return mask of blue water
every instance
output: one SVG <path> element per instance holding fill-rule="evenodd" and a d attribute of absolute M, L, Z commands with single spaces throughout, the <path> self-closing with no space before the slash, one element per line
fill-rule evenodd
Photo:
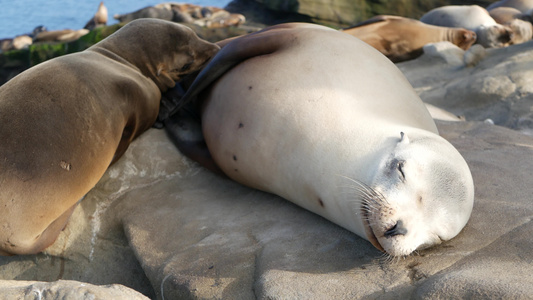
<path fill-rule="evenodd" d="M 51 0 L 47 1 L 43 0 L 0 0 L 0 39 L 12 37 L 23 34 L 32 32 L 36 26 L 43 25 L 49 30 L 74 29 L 81 29 L 92 18 L 98 7 L 101 0 Z M 171 1 L 143 0 L 109 0 L 103 2 L 108 10 L 108 25 L 116 23 L 112 15 L 128 13 L 135 11 L 144 7 Z M 232 0 L 188 0 L 186 1 L 173 1 L 176 2 L 185 2 L 205 6 L 211 6 L 224 7 Z"/>

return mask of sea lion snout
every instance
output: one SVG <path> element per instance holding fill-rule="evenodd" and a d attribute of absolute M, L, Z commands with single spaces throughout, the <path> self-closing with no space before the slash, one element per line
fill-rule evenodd
<path fill-rule="evenodd" d="M 398 220 L 395 224 L 386 231 L 385 230 L 384 236 L 386 237 L 390 237 L 407 234 L 408 231 L 406 227 L 404 227 L 403 222 L 402 220 Z"/>

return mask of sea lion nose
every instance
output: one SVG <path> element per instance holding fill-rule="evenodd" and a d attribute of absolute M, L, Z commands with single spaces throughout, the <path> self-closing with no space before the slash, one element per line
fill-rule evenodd
<path fill-rule="evenodd" d="M 407 229 L 403 226 L 403 222 L 400 220 L 398 220 L 394 226 L 393 226 L 384 233 L 384 236 L 387 237 L 392 237 L 398 235 L 404 235 L 407 233 Z"/>

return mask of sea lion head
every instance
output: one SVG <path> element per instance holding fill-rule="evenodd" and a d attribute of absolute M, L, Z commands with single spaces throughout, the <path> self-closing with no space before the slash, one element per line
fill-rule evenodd
<path fill-rule="evenodd" d="M 468 50 L 476 41 L 477 37 L 476 33 L 470 30 L 465 29 L 461 28 L 454 28 L 455 32 L 454 37 L 453 35 L 452 43 L 456 45 L 460 48 L 464 50 Z"/>
<path fill-rule="evenodd" d="M 497 48 L 509 46 L 511 44 L 513 32 L 510 27 L 504 26 L 500 24 L 488 26 L 482 26 L 476 31 L 477 35 L 477 42 L 483 46 L 487 48 Z"/>
<path fill-rule="evenodd" d="M 172 87 L 184 76 L 200 69 L 220 49 L 217 45 L 200 39 L 193 30 L 186 26 L 171 22 L 157 19 L 138 19 L 129 23 L 107 38 L 88 49 L 112 56 L 109 52 L 113 53 L 138 68 L 146 76 L 152 79 L 163 92 Z"/>
<path fill-rule="evenodd" d="M 532 39 L 533 35 L 533 26 L 531 22 L 518 19 L 515 19 L 506 24 L 512 31 L 511 42 L 511 44 L 518 44 L 523 43 Z"/>
<path fill-rule="evenodd" d="M 400 139 L 392 152 L 381 161 L 373 181 L 366 189 L 362 207 L 367 234 L 371 242 L 378 248 L 393 256 L 406 256 L 417 250 L 424 249 L 452 238 L 458 234 L 466 224 L 472 211 L 474 192 L 472 177 L 466 162 L 454 147 L 438 135 L 432 134 L 421 137 L 415 134 L 416 138 L 410 141 L 406 134 L 402 133 Z"/>

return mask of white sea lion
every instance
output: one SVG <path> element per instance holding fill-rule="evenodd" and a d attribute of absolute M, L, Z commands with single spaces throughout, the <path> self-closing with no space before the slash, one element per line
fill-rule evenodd
<path fill-rule="evenodd" d="M 387 59 L 377 51 L 357 38 L 319 25 L 295 23 L 273 26 L 262 31 L 221 43 L 224 47 L 200 73 L 183 98 L 184 104 L 196 98 L 200 106 L 201 126 L 207 147 L 216 165 L 229 177 L 245 185 L 276 194 L 326 218 L 370 241 L 378 248 L 394 256 L 402 256 L 452 238 L 458 234 L 468 221 L 473 206 L 474 190 L 471 174 L 465 160 L 451 144 L 439 136 L 434 122 L 421 100 L 401 72 Z M 173 133 L 178 126 L 169 128 L 168 132 L 178 140 L 177 146 L 193 146 L 199 139 Z M 171 117 L 166 123 L 180 122 L 180 118 Z"/>
<path fill-rule="evenodd" d="M 184 75 L 197 70 L 218 50 L 217 46 L 200 39 L 186 26 L 160 20 L 144 19 L 130 23 L 102 41 L 84 51 L 59 57 L 42 63 L 23 72 L 0 87 L 0 224 L 0 254 L 30 254 L 40 252 L 55 241 L 79 201 L 98 181 L 111 163 L 119 159 L 133 139 L 152 126 L 158 115 L 161 93 L 171 87 Z"/>
<path fill-rule="evenodd" d="M 477 5 L 450 5 L 436 8 L 423 15 L 420 19 L 423 23 L 439 26 L 464 28 L 476 32 L 477 38 L 476 43 L 488 48 L 503 47 L 511 44 L 512 33 L 511 29 L 503 25 L 497 23 L 489 14 L 487 10 Z"/>
<path fill-rule="evenodd" d="M 452 28 L 429 25 L 421 22 L 417 20 L 395 16 L 379 15 L 349 28 L 342 29 L 342 32 L 352 35 L 362 40 L 382 53 L 394 62 L 400 62 L 416 58 L 423 54 L 423 45 L 444 41 L 448 41 L 454 44 L 463 50 L 467 50 L 476 40 L 476 34 L 472 31 L 461 28 Z"/>
<path fill-rule="evenodd" d="M 503 24 L 511 29 L 512 33 L 511 40 L 511 44 L 518 44 L 526 42 L 533 38 L 533 26 L 531 22 L 519 19 L 515 19 L 511 21 Z"/>
<path fill-rule="evenodd" d="M 509 27 L 513 31 L 512 38 L 512 44 L 519 44 L 531 40 L 533 37 L 533 26 L 531 22 L 531 17 L 529 14 L 525 14 L 514 8 L 510 7 L 505 7 L 501 6 L 490 10 L 489 11 L 490 16 L 498 23 Z"/>

